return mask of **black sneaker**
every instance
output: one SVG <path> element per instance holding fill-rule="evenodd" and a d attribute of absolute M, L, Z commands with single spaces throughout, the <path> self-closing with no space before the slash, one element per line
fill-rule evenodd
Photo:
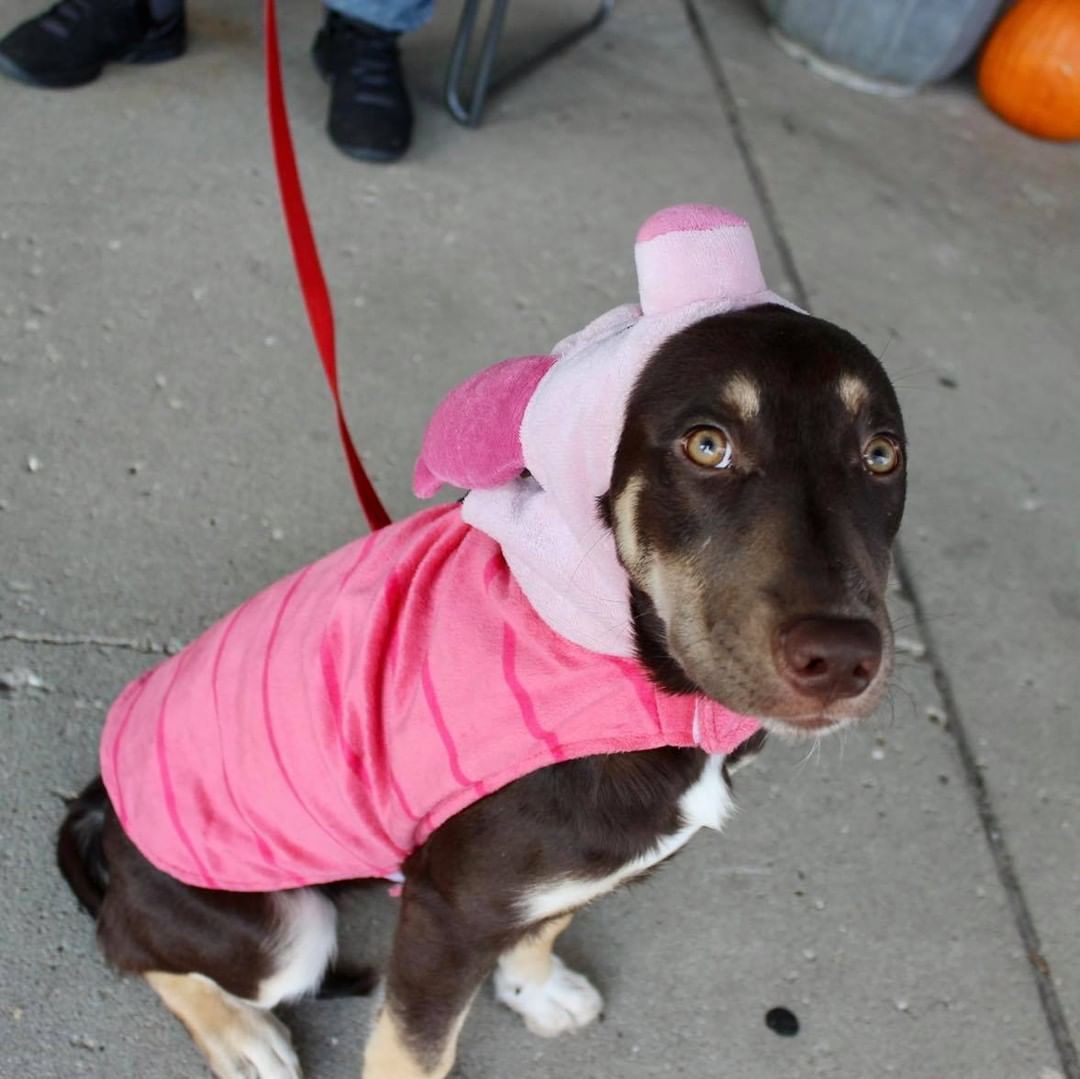
<path fill-rule="evenodd" d="M 398 160 L 409 149 L 413 124 L 413 114 L 398 51 L 397 35 L 327 10 L 325 22 L 315 38 L 312 53 L 316 65 L 331 87 L 327 131 L 333 143 L 351 157 L 374 162 L 388 162 Z"/>
<path fill-rule="evenodd" d="M 147 0 L 61 0 L 44 13 L 21 24 L 0 42 L 0 73 L 37 87 L 60 88 L 79 86 L 96 79 L 107 62 L 148 63 L 169 60 L 180 56 L 186 48 L 186 31 L 183 5 L 170 18 L 158 20 L 151 17 Z"/>

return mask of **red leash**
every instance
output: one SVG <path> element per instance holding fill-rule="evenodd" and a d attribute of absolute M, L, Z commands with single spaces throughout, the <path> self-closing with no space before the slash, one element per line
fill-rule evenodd
<path fill-rule="evenodd" d="M 264 0 L 265 61 L 267 100 L 273 151 L 282 205 L 299 281 L 311 329 L 333 399 L 339 432 L 355 489 L 367 522 L 373 531 L 390 524 L 390 519 L 364 468 L 349 431 L 340 397 L 337 372 L 335 326 L 331 298 L 326 282 L 305 201 L 289 124 L 283 84 L 278 37 L 275 0 Z"/>

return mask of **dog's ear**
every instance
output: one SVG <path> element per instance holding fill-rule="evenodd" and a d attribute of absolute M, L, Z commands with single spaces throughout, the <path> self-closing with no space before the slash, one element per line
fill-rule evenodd
<path fill-rule="evenodd" d="M 509 359 L 482 370 L 451 391 L 438 406 L 427 427 L 413 477 L 413 490 L 419 498 L 432 497 L 443 483 L 466 489 L 488 489 L 499 486 L 518 476 L 525 467 L 520 435 L 520 429 L 526 407 L 540 381 L 554 363 L 556 357 L 545 355 Z"/>

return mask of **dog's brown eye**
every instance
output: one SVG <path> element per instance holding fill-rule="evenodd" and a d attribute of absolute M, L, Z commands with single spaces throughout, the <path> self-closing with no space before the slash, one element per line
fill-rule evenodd
<path fill-rule="evenodd" d="M 895 472 L 900 466 L 902 462 L 902 452 L 897 442 L 889 436 L 883 435 L 876 435 L 866 443 L 863 449 L 862 457 L 864 465 L 868 472 L 876 476 L 884 476 Z"/>
<path fill-rule="evenodd" d="M 722 469 L 728 468 L 732 460 L 732 447 L 729 438 L 721 428 L 710 426 L 701 426 L 693 429 L 684 436 L 682 443 L 684 453 L 695 464 L 705 468 Z"/>

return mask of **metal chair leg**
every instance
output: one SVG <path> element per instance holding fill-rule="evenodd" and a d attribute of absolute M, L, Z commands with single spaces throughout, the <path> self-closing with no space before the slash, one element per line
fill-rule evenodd
<path fill-rule="evenodd" d="M 500 42 L 509 0 L 492 0 L 490 14 L 485 29 L 468 100 L 464 98 L 465 70 L 473 44 L 475 27 L 482 0 L 464 0 L 462 13 L 450 56 L 445 85 L 445 103 L 453 118 L 464 126 L 476 127 L 480 125 L 487 98 L 492 94 L 500 92 L 572 46 L 598 28 L 613 10 L 615 0 L 600 0 L 599 6 L 588 21 L 557 38 L 537 54 L 518 64 L 496 79 L 491 79 L 495 56 Z"/>

